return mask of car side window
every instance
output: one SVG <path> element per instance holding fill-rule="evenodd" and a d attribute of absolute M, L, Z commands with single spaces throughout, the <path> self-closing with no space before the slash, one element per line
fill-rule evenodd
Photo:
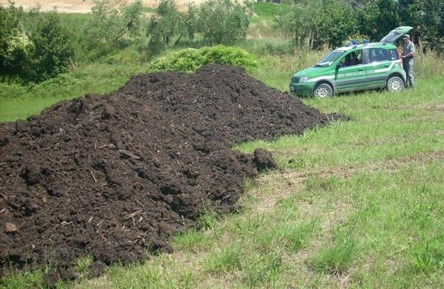
<path fill-rule="evenodd" d="M 370 48 L 368 54 L 369 52 L 369 62 L 375 62 L 386 61 L 390 59 L 389 57 L 386 49 L 378 48 Z"/>
<path fill-rule="evenodd" d="M 390 49 L 389 52 L 389 59 L 391 60 L 395 60 L 399 59 L 399 56 L 396 49 Z"/>
<path fill-rule="evenodd" d="M 362 50 L 354 50 L 346 55 L 340 62 L 341 66 L 345 67 L 357 65 L 362 63 Z"/>

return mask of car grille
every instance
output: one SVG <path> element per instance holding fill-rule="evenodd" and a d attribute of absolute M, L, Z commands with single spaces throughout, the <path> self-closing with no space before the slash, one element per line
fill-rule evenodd
<path fill-rule="evenodd" d="M 292 77 L 292 78 L 291 82 L 294 83 L 299 83 L 300 81 L 300 77 Z"/>

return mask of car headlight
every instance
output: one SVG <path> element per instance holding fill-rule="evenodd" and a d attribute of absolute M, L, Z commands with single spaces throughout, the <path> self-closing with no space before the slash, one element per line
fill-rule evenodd
<path fill-rule="evenodd" d="M 309 77 L 301 77 L 300 80 L 300 82 L 307 82 L 309 79 Z"/>

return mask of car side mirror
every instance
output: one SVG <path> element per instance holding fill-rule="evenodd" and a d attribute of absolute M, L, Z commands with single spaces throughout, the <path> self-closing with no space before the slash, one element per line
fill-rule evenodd
<path fill-rule="evenodd" d="M 343 66 L 341 64 L 337 64 L 336 66 L 336 70 L 338 70 Z"/>

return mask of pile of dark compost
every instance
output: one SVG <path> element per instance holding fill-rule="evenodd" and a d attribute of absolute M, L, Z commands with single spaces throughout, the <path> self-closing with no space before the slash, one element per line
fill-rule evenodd
<path fill-rule="evenodd" d="M 258 148 L 252 156 L 232 150 L 232 144 L 259 139 L 271 140 L 285 134 L 302 134 L 304 130 L 329 123 L 332 117 L 321 113 L 288 94 L 269 87 L 251 77 L 240 68 L 218 65 L 206 65 L 194 74 L 174 72 L 153 73 L 134 77 L 122 88 L 106 96 L 89 95 L 72 101 L 63 101 L 24 121 L 0 124 L 1 229 L 1 265 L 17 267 L 37 265 L 49 265 L 54 267 L 57 278 L 70 279 L 77 277 L 72 265 L 81 257 L 90 256 L 94 261 L 91 270 L 93 275 L 101 274 L 105 266 L 118 262 L 125 264 L 145 260 L 147 252 L 172 252 L 169 240 L 171 236 L 196 224 L 199 216 L 209 209 L 221 214 L 233 211 L 242 192 L 245 178 L 254 178 L 260 171 L 275 167 L 271 153 Z"/>

